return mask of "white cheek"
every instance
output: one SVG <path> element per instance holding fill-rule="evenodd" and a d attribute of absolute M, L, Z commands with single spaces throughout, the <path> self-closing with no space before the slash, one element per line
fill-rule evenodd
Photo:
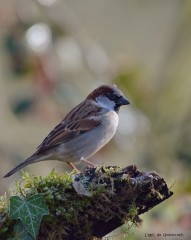
<path fill-rule="evenodd" d="M 100 96 L 96 98 L 97 103 L 99 106 L 110 110 L 114 110 L 115 106 L 115 102 L 110 100 L 106 97 L 102 96 Z"/>

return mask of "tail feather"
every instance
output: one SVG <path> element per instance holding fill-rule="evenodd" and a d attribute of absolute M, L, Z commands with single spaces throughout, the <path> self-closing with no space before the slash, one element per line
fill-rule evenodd
<path fill-rule="evenodd" d="M 23 162 L 17 166 L 5 175 L 4 178 L 6 178 L 10 176 L 24 167 L 37 161 L 38 161 L 38 159 L 36 155 L 33 155 L 27 159 Z"/>

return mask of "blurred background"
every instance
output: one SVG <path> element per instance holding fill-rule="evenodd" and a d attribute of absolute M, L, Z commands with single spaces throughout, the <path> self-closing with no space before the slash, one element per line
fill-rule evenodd
<path fill-rule="evenodd" d="M 95 163 L 99 164 L 124 166 L 135 164 L 142 170 L 154 170 L 164 177 L 174 194 L 171 198 L 141 217 L 144 221 L 141 228 L 132 230 L 133 234 L 127 239 L 146 239 L 145 233 L 183 233 L 185 237 L 179 239 L 191 239 L 191 65 L 191 1 L 187 0 L 133 0 L 107 0 L 103 1 L 83 0 L 79 1 L 69 0 L 0 0 L 0 175 L 1 179 L 0 194 L 7 192 L 15 178 L 21 178 L 21 171 L 6 180 L 1 177 L 34 152 L 36 148 L 50 131 L 64 117 L 66 113 L 83 100 L 93 89 L 101 84 L 116 84 L 131 101 L 131 106 L 121 108 L 119 127 L 113 140 L 91 159 Z M 66 164 L 55 161 L 45 161 L 24 168 L 32 174 L 46 176 L 53 168 L 60 172 L 70 170 Z M 109 235 L 119 235 L 117 239 L 125 239 L 121 234 L 128 232 L 125 225 Z M 84 165 L 75 164 L 79 169 L 83 169 Z M 165 239 L 162 235 L 156 239 Z M 169 239 L 178 239 L 174 237 L 165 237 Z"/>

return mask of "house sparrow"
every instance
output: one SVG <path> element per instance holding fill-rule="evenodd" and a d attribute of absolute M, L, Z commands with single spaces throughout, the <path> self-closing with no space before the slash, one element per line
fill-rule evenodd
<path fill-rule="evenodd" d="M 77 170 L 71 162 L 83 161 L 94 167 L 94 164 L 86 160 L 102 148 L 106 144 L 109 142 L 114 135 L 118 124 L 118 113 L 120 106 L 129 104 L 129 101 L 124 96 L 122 92 L 115 86 L 102 85 L 89 94 L 85 100 L 69 112 L 60 124 L 57 125 L 48 135 L 38 147 L 35 153 L 4 176 L 5 178 L 10 176 L 27 165 L 30 164 L 41 161 L 54 159 L 68 163 L 70 167 Z"/>

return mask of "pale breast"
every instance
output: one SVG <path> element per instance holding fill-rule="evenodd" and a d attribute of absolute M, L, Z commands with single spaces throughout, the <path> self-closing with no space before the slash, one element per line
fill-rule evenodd
<path fill-rule="evenodd" d="M 109 112 L 105 114 L 103 124 L 102 123 L 103 127 L 103 131 L 105 132 L 107 140 L 109 141 L 114 135 L 116 131 L 118 124 L 119 118 L 117 113 L 113 111 L 109 111 Z"/>
<path fill-rule="evenodd" d="M 59 151 L 59 155 L 63 155 L 63 159 L 61 160 L 68 161 L 75 161 L 79 160 L 83 158 L 87 159 L 101 149 L 104 145 L 108 143 L 114 135 L 116 131 L 116 129 L 118 125 L 118 114 L 113 111 L 108 111 L 103 115 L 103 119 L 102 122 L 99 126 L 92 130 L 83 134 L 80 136 L 68 142 L 67 142 L 60 146 Z"/>

